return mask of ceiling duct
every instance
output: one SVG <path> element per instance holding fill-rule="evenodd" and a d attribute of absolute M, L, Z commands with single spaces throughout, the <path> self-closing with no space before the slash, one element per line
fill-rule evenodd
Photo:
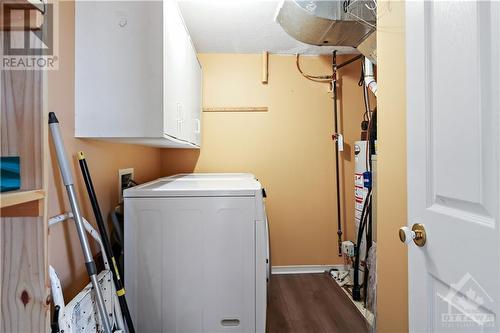
<path fill-rule="evenodd" d="M 324 46 L 343 46 L 358 47 L 371 33 L 375 31 L 376 19 L 376 6 L 374 0 L 359 0 L 343 1 L 335 0 L 327 1 L 323 0 L 311 1 L 296 0 L 290 1 L 281 2 L 275 19 L 290 36 L 302 42 L 313 45 Z"/>
<path fill-rule="evenodd" d="M 357 46 L 358 51 L 362 53 L 365 57 L 369 59 L 372 63 L 377 64 L 377 58 L 376 37 L 376 31 L 373 31 L 370 35 Z"/>

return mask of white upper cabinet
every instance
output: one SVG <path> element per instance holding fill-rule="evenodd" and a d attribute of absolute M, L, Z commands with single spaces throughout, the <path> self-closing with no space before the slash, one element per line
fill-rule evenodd
<path fill-rule="evenodd" d="M 187 58 L 188 63 L 187 68 L 187 84 L 190 88 L 189 93 L 184 95 L 186 102 L 185 110 L 187 119 L 190 121 L 189 125 L 190 141 L 197 145 L 200 145 L 201 123 L 200 117 L 202 94 L 201 88 L 202 74 L 200 65 L 194 48 L 190 38 L 187 36 L 188 55 Z M 191 95 L 194 96 L 192 99 Z"/>
<path fill-rule="evenodd" d="M 200 147 L 201 87 L 201 67 L 192 43 L 177 6 L 173 0 L 158 1 L 77 1 L 75 11 L 76 18 L 75 59 L 75 137 L 113 140 L 162 147 L 195 148 Z"/>

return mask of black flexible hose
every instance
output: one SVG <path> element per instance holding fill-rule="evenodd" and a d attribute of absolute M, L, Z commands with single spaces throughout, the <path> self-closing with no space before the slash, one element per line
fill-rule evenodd
<path fill-rule="evenodd" d="M 360 251 L 361 244 L 363 233 L 364 228 L 366 224 L 368 217 L 368 210 L 371 210 L 371 194 L 371 189 L 369 189 L 363 207 L 362 214 L 360 219 L 360 223 L 358 228 L 357 241 L 357 248 L 355 257 L 354 270 L 354 276 L 352 296 L 353 296 L 353 300 L 357 301 L 361 301 L 361 296 L 359 280 Z"/>
<path fill-rule="evenodd" d="M 368 293 L 368 280 L 369 270 L 367 264 L 370 248 L 371 250 L 372 240 L 372 207 L 371 203 L 370 203 L 368 211 L 368 215 L 367 219 L 366 228 L 367 232 L 366 233 L 366 243 L 365 264 L 365 268 L 363 278 L 364 293 L 363 294 L 363 301 L 366 308 L 367 295 Z"/>
<path fill-rule="evenodd" d="M 116 210 L 111 213 L 111 217 L 113 225 L 114 230 L 116 234 L 116 237 L 121 247 L 123 248 L 124 241 L 123 238 L 122 227 L 119 221 Z"/>

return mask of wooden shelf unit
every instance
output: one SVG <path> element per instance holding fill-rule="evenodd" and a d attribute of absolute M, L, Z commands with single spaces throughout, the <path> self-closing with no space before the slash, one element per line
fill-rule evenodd
<path fill-rule="evenodd" d="M 1 133 L 0 156 L 20 156 L 20 167 L 21 189 L 17 191 L 0 193 L 0 296 L 0 332 L 48 332 L 50 328 L 50 282 L 48 278 L 48 248 L 47 203 L 46 194 L 48 175 L 48 162 L 47 87 L 47 72 L 39 70 L 2 70 L 0 74 L 1 95 L 0 116 Z"/>
<path fill-rule="evenodd" d="M 19 191 L 0 194 L 0 215 L 2 218 L 13 217 L 38 217 L 43 216 L 44 208 L 45 191 L 41 190 L 33 190 L 29 191 Z"/>
<path fill-rule="evenodd" d="M 45 191 L 41 190 L 24 190 L 19 191 L 0 193 L 0 208 L 5 208 L 22 204 L 40 200 L 45 198 Z"/>

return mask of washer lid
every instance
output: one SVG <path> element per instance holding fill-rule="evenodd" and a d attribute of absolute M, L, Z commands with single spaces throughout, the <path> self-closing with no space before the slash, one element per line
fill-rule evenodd
<path fill-rule="evenodd" d="M 256 179 L 255 175 L 248 173 L 182 173 L 178 174 L 164 178 L 165 179 L 192 180 L 193 179 L 242 179 L 240 178 L 249 179 Z"/>
<path fill-rule="evenodd" d="M 217 177 L 215 173 L 213 177 L 183 177 L 179 175 L 172 177 L 163 178 L 128 189 L 124 191 L 124 198 L 139 197 L 194 197 L 217 196 L 234 196 L 255 197 L 257 193 L 261 192 L 262 188 L 259 182 L 252 177 Z"/>

